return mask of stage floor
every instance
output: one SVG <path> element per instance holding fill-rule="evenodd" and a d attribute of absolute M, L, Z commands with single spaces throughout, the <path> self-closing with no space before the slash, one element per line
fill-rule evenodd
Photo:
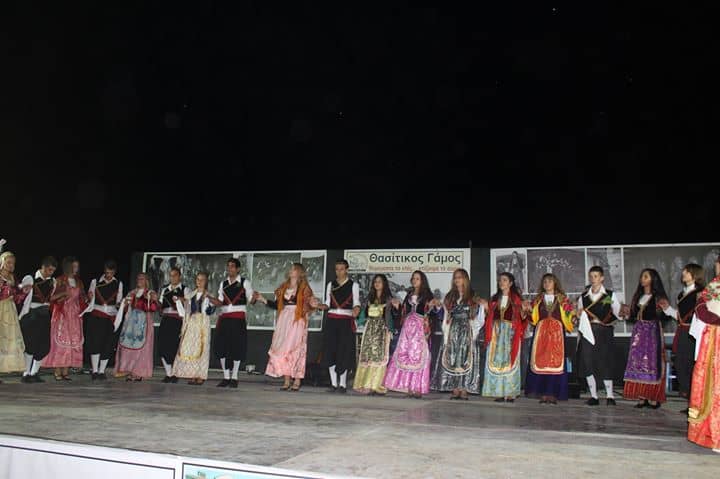
<path fill-rule="evenodd" d="M 448 400 L 448 394 L 434 393 L 419 401 L 390 393 L 387 397 L 329 394 L 322 388 L 304 387 L 299 393 L 279 392 L 279 382 L 260 376 L 241 373 L 239 389 L 218 389 L 214 378 L 201 387 L 184 384 L 161 384 L 162 372 L 158 369 L 153 380 L 130 384 L 118 379 L 92 383 L 88 375 L 74 375 L 72 383 L 56 382 L 51 375 L 43 375 L 47 383 L 25 385 L 15 376 L 0 375 L 0 433 L 173 454 L 344 475 L 371 477 L 676 477 L 716 477 L 720 467 L 720 455 L 686 441 L 686 417 L 679 412 L 686 404 L 675 398 L 659 410 L 634 410 L 633 403 L 619 400 L 617 408 L 586 406 L 577 399 L 557 406 L 541 405 L 535 400 L 521 399 L 512 404 L 497 404 L 491 400 L 472 396 L 468 402 Z"/>

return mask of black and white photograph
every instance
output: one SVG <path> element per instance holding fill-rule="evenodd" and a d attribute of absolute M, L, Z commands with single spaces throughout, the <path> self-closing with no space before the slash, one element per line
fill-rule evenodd
<path fill-rule="evenodd" d="M 286 275 L 293 263 L 301 261 L 301 252 L 293 252 L 291 253 L 253 253 L 252 264 L 252 274 L 251 274 L 253 289 L 262 293 L 272 293 L 286 279 Z"/>
<path fill-rule="evenodd" d="M 586 273 L 589 268 L 593 266 L 599 266 L 603 268 L 605 281 L 604 282 L 605 287 L 616 292 L 624 292 L 623 281 L 623 263 L 622 248 L 614 247 L 606 248 L 587 248 L 587 258 Z M 584 280 L 587 284 L 587 276 Z"/>
<path fill-rule="evenodd" d="M 305 268 L 307 280 L 316 297 L 322 298 L 324 291 L 324 284 L 326 264 L 326 255 L 324 251 L 319 251 L 315 252 L 302 252 L 301 262 Z"/>
<path fill-rule="evenodd" d="M 247 254 L 239 254 L 227 253 L 194 253 L 170 255 L 149 253 L 145 255 L 145 269 L 151 279 L 153 289 L 158 290 L 165 285 L 169 284 L 169 273 L 171 268 L 176 266 L 182 270 L 183 282 L 190 289 L 194 289 L 194 279 L 197 273 L 202 271 L 208 273 L 208 288 L 213 294 L 217 294 L 220 284 L 225 279 L 227 261 L 232 257 L 237 257 L 241 263 L 241 276 L 248 278 Z"/>
<path fill-rule="evenodd" d="M 494 257 L 494 261 L 491 266 L 495 267 L 494 274 L 491 270 L 491 276 L 493 280 L 490 290 L 494 293 L 497 288 L 496 283 L 498 275 L 504 272 L 509 272 L 514 276 L 518 287 L 523 293 L 530 293 L 527 286 L 528 271 L 527 258 L 527 251 L 524 249 L 508 249 L 504 250 L 493 250 Z"/>
<path fill-rule="evenodd" d="M 527 270 L 529 285 L 527 292 L 533 295 L 536 291 L 543 275 L 547 273 L 553 273 L 558 277 L 564 290 L 568 293 L 578 293 L 582 292 L 586 283 L 585 258 L 585 248 L 554 248 L 552 249 L 527 249 L 528 266 Z"/>

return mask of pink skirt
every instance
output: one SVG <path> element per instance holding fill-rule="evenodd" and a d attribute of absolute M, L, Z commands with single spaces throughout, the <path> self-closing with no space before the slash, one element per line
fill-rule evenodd
<path fill-rule="evenodd" d="M 123 345 L 122 332 L 120 343 L 119 341 L 116 357 L 115 376 L 124 376 L 130 374 L 136 377 L 147 378 L 152 377 L 153 371 L 153 356 L 154 332 L 153 315 L 140 310 L 130 309 L 125 320 L 125 326 L 129 325 L 133 321 L 137 322 L 140 314 L 145 316 L 144 340 L 140 347 L 129 347 Z M 136 341 L 138 336 L 131 339 Z"/>
<path fill-rule="evenodd" d="M 295 314 L 296 306 L 291 305 L 283 308 L 278 317 L 269 352 L 269 359 L 265 374 L 274 377 L 289 376 L 296 379 L 304 378 L 306 365 L 307 345 L 307 323 L 302 320 L 295 320 Z"/>
<path fill-rule="evenodd" d="M 50 334 L 50 351 L 42 362 L 42 366 L 51 368 L 82 367 L 83 363 L 83 346 L 84 342 L 80 303 L 78 295 L 75 295 L 66 301 L 54 307 L 51 319 Z"/>
<path fill-rule="evenodd" d="M 404 320 L 397 346 L 388 364 L 384 385 L 389 390 L 401 392 L 427 394 L 430 388 L 430 352 L 428 342 L 425 337 L 424 326 L 424 318 L 416 313 L 412 313 Z"/>

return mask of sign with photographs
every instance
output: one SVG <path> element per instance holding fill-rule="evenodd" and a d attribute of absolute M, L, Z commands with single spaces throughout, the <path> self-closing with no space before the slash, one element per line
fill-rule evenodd
<path fill-rule="evenodd" d="M 496 284 L 498 274 L 509 271 L 516 279 L 516 283 L 527 299 L 537 294 L 542 276 L 548 272 L 556 275 L 566 293 L 575 301 L 584 290 L 587 283 L 587 271 L 594 265 L 603 267 L 605 274 L 605 287 L 614 291 L 622 302 L 629 302 L 637 287 L 641 271 L 647 267 L 657 270 L 673 307 L 682 287 L 681 274 L 685 265 L 691 263 L 700 264 L 705 270 L 706 282 L 714 276 L 714 262 L 720 252 L 720 243 L 698 244 L 626 245 L 578 247 L 555 247 L 491 249 L 491 284 Z M 629 336 L 633 326 L 621 321 L 616 323 L 616 334 Z M 666 334 L 674 334 L 675 323 L 671 322 L 663 326 Z"/>
<path fill-rule="evenodd" d="M 365 304 L 368 292 L 372 286 L 372 279 L 377 274 L 386 274 L 392 293 L 403 300 L 407 290 L 411 288 L 410 280 L 413 272 L 417 270 L 423 271 L 427 275 L 430 288 L 436 298 L 442 299 L 449 290 L 451 285 L 453 271 L 461 267 L 470 272 L 470 249 L 429 249 L 425 250 L 397 249 L 388 250 L 362 249 L 345 250 L 345 255 L 350 267 L 349 272 L 352 279 L 360 285 L 360 295 L 361 303 Z M 359 332 L 364 329 L 364 325 L 359 322 L 358 327 Z"/>
<path fill-rule="evenodd" d="M 309 284 L 316 296 L 322 300 L 324 293 L 326 262 L 327 254 L 325 250 L 297 250 L 299 251 L 183 252 L 144 252 L 143 268 L 150 278 L 153 289 L 158 290 L 169 283 L 169 272 L 172 267 L 178 267 L 182 271 L 184 284 L 191 289 L 195 288 L 194 277 L 201 271 L 208 273 L 209 283 L 208 288 L 213 294 L 217 293 L 222 282 L 227 277 L 226 268 L 228 259 L 236 258 L 241 262 L 240 275 L 249 280 L 254 290 L 260 292 L 268 299 L 272 299 L 276 288 L 284 281 L 292 263 L 299 262 L 305 266 Z M 249 329 L 258 329 L 273 330 L 275 325 L 276 312 L 260 303 L 247 306 L 247 324 Z M 317 312 L 309 318 L 308 326 L 310 331 L 321 331 L 323 312 Z"/>

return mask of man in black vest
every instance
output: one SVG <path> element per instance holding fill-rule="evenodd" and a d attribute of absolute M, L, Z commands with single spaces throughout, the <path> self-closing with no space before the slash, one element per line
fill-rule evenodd
<path fill-rule="evenodd" d="M 238 374 L 240 363 L 246 359 L 247 342 L 246 308 L 250 297 L 250 304 L 254 303 L 253 292 L 250 282 L 243 277 L 239 276 L 241 263 L 235 258 L 230 258 L 226 265 L 227 277 L 220 285 L 217 299 L 214 303 L 219 306 L 218 311 L 219 315 L 215 332 L 215 341 L 214 348 L 216 356 L 220 359 L 221 366 L 223 370 L 224 379 L 216 386 L 238 388 Z M 232 362 L 232 373 L 229 367 Z"/>
<path fill-rule="evenodd" d="M 355 320 L 360 312 L 359 285 L 348 278 L 349 263 L 344 259 L 338 259 L 335 264 L 336 280 L 328 283 L 326 293 L 325 304 L 319 308 L 328 311 L 324 327 L 325 352 L 332 386 L 328 391 L 346 393 L 347 389 L 347 371 L 355 367 L 355 337 L 356 325 Z"/>
<path fill-rule="evenodd" d="M 115 277 L 117 270 L 117 264 L 112 260 L 107 260 L 104 265 L 104 272 L 102 277 L 91 282 L 88 294 L 91 303 L 85 311 L 84 318 L 87 333 L 85 337 L 84 346 L 90 355 L 92 370 L 92 380 L 106 380 L 105 370 L 109 360 L 113 353 L 114 323 L 118 310 L 118 306 L 124 298 L 123 293 L 123 284 Z"/>
<path fill-rule="evenodd" d="M 25 345 L 25 357 L 26 369 L 21 380 L 24 383 L 35 383 L 44 382 L 38 375 L 43 359 L 50 352 L 50 328 L 51 322 L 50 299 L 55 289 L 55 279 L 52 277 L 57 267 L 57 261 L 52 257 L 48 256 L 42 260 L 40 269 L 36 272 L 33 283 L 32 293 L 27 296 L 20 314 L 20 324 Z"/>
<path fill-rule="evenodd" d="M 182 276 L 179 267 L 171 267 L 169 275 L 171 283 L 162 288 L 159 301 L 161 305 L 161 320 L 158 333 L 159 337 L 158 348 L 162 363 L 166 373 L 163 383 L 177 383 L 178 379 L 172 373 L 172 367 L 179 345 L 181 329 L 182 329 L 183 320 L 178 311 L 174 299 L 181 299 L 185 297 L 189 294 L 189 289 L 184 286 L 181 282 Z"/>
<path fill-rule="evenodd" d="M 620 314 L 621 305 L 613 291 L 604 289 L 604 272 L 601 266 L 592 266 L 589 271 L 590 284 L 579 299 L 577 307 L 579 322 L 578 350 L 579 370 L 580 376 L 586 378 L 591 397 L 586 403 L 591 406 L 597 406 L 599 402 L 597 387 L 597 381 L 602 380 L 606 390 L 606 402 L 608 406 L 615 406 L 613 387 L 614 328 L 613 323 L 617 320 Z"/>

